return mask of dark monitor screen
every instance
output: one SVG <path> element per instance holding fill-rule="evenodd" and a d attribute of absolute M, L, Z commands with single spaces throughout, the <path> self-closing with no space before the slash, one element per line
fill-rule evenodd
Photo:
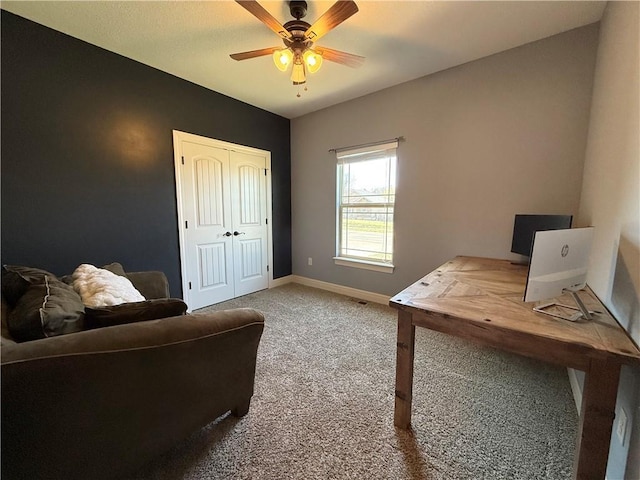
<path fill-rule="evenodd" d="M 541 215 L 517 214 L 515 216 L 511 252 L 530 257 L 535 232 L 560 229 L 567 229 L 571 228 L 572 222 L 572 215 Z"/>

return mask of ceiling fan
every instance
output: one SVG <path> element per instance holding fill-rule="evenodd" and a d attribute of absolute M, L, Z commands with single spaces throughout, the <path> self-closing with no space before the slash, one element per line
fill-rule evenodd
<path fill-rule="evenodd" d="M 334 28 L 357 12 L 358 8 L 353 0 L 339 0 L 326 11 L 315 23 L 311 24 L 301 20 L 307 13 L 307 1 L 293 0 L 288 2 L 291 15 L 296 19 L 282 25 L 255 0 L 235 0 L 239 4 L 261 21 L 274 32 L 282 38 L 285 48 L 276 47 L 231 54 L 231 58 L 238 61 L 268 55 L 272 55 L 277 68 L 284 72 L 292 65 L 291 79 L 294 85 L 300 85 L 306 83 L 306 70 L 313 74 L 320 69 L 323 59 L 352 67 L 359 67 L 364 61 L 364 57 L 325 47 L 314 46 L 315 42 Z"/>

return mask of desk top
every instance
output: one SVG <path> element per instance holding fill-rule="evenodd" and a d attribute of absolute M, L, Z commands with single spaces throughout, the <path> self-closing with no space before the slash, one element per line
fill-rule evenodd
<path fill-rule="evenodd" d="M 594 315 L 591 321 L 581 319 L 575 322 L 558 319 L 534 312 L 531 308 L 536 304 L 522 302 L 527 276 L 527 266 L 515 265 L 506 260 L 459 256 L 441 266 L 390 299 L 390 306 L 412 314 L 412 324 L 474 340 L 487 345 L 579 369 L 588 371 L 592 360 L 607 361 L 625 364 L 640 364 L 640 351 L 625 331 L 610 314 L 589 288 L 577 293 L 589 310 L 603 312 Z M 569 294 L 555 300 L 568 305 L 575 305 Z"/>

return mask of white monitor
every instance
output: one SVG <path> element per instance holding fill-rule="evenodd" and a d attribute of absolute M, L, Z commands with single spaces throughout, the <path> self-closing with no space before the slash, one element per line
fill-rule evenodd
<path fill-rule="evenodd" d="M 584 312 L 582 303 L 575 293 L 585 287 L 591 246 L 593 235 L 593 227 L 582 228 L 540 231 L 535 233 L 530 264 L 524 298 L 524 302 L 531 302 L 551 299 L 559 296 L 566 292 L 573 292 L 573 297 L 580 308 L 582 315 L 578 314 L 565 319 L 574 320 L 583 316 L 590 319 L 589 311 Z M 556 304 L 550 303 L 533 309 L 542 313 L 548 313 L 540 310 Z"/>

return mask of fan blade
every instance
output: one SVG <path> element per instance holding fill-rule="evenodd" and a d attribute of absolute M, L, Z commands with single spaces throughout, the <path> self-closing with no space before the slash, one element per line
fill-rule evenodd
<path fill-rule="evenodd" d="M 323 59 L 337 63 L 343 64 L 350 67 L 356 68 L 361 66 L 365 62 L 365 57 L 360 56 L 337 50 L 325 47 L 314 46 L 314 50 L 323 57 Z"/>
<path fill-rule="evenodd" d="M 339 0 L 331 7 L 313 24 L 309 27 L 305 33 L 305 37 L 314 42 L 351 16 L 358 12 L 358 8 L 354 1 L 350 0 L 345 1 Z"/>
<path fill-rule="evenodd" d="M 263 49 L 250 51 L 238 53 L 231 54 L 230 57 L 235 60 L 239 61 L 258 57 L 273 54 L 273 52 L 280 49 L 280 47 L 271 47 Z"/>
<path fill-rule="evenodd" d="M 287 39 L 292 37 L 291 33 L 286 30 L 282 24 L 276 19 L 255 0 L 235 0 L 239 4 L 256 17 L 277 34 L 283 38 Z"/>

